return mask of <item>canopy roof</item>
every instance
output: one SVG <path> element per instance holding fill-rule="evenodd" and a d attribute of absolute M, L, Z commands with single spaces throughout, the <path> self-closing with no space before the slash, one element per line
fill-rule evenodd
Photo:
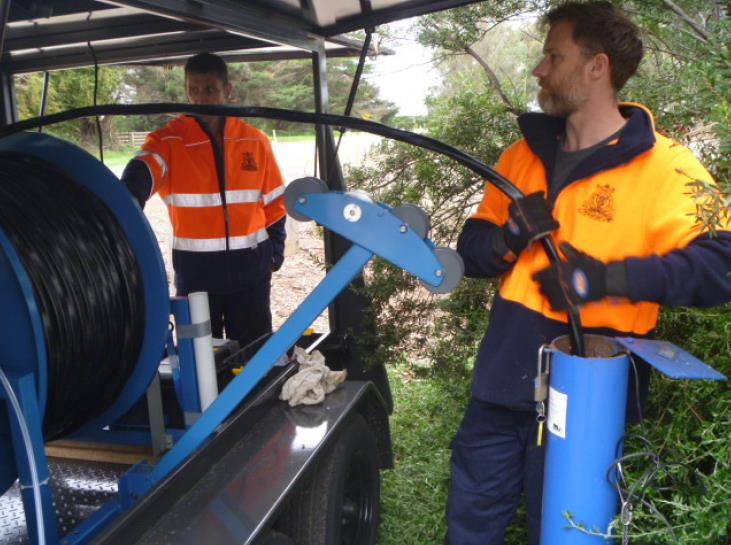
<path fill-rule="evenodd" d="M 325 50 L 329 56 L 350 56 L 359 54 L 362 42 L 341 35 L 346 32 L 367 28 L 397 20 L 470 3 L 475 0 L 125 0 L 121 1 L 73 0 L 5 0 L 10 12 L 1 14 L 6 20 L 0 69 L 10 73 L 17 73 L 92 65 L 95 55 L 99 64 L 122 63 L 174 63 L 191 54 L 206 51 L 214 51 L 233 61 L 308 57 L 311 52 Z"/>

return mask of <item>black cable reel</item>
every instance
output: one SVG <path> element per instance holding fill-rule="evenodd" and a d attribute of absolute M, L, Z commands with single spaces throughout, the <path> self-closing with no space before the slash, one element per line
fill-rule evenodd
<path fill-rule="evenodd" d="M 70 434 L 91 418 L 100 414 L 111 405 L 132 373 L 140 351 L 144 327 L 144 300 L 141 274 L 134 254 L 119 224 L 112 213 L 92 192 L 77 184 L 50 164 L 36 158 L 7 152 L 0 154 L 0 227 L 12 243 L 30 279 L 43 324 L 48 364 L 48 392 L 43 429 L 47 440 Z"/>

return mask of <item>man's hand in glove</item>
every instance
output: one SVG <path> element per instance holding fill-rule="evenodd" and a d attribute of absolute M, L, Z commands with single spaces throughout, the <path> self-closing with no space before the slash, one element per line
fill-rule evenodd
<path fill-rule="evenodd" d="M 539 283 L 541 292 L 548 300 L 553 310 L 564 310 L 574 306 L 578 306 L 610 296 L 626 296 L 627 292 L 626 268 L 623 261 L 606 264 L 589 255 L 578 250 L 565 241 L 559 247 L 568 260 L 552 264 L 533 275 L 533 279 Z"/>
<path fill-rule="evenodd" d="M 509 218 L 501 230 L 502 237 L 506 251 L 500 253 L 506 261 L 513 261 L 523 249 L 536 239 L 559 228 L 559 223 L 552 217 L 550 204 L 545 200 L 543 192 L 538 191 L 512 202 L 509 207 Z"/>

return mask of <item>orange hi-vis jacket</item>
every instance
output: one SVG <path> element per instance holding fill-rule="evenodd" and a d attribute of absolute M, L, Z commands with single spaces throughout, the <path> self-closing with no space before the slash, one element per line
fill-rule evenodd
<path fill-rule="evenodd" d="M 606 263 L 621 261 L 627 265 L 628 298 L 608 298 L 581 306 L 581 322 L 587 331 L 611 335 L 648 336 L 654 331 L 660 305 L 712 305 L 731 300 L 731 235 L 724 224 L 715 239 L 703 232 L 697 218 L 699 195 L 692 190 L 697 180 L 715 188 L 712 178 L 689 149 L 655 132 L 652 114 L 643 106 L 625 103 L 619 108 L 628 121 L 618 138 L 580 162 L 560 188 L 549 184 L 564 120 L 540 114 L 526 114 L 519 119 L 525 138 L 507 148 L 495 168 L 527 195 L 542 190 L 553 204 L 553 214 L 561 227 L 551 235 L 557 246 L 564 241 Z M 487 184 L 477 212 L 469 219 L 460 238 L 459 250 L 465 261 L 467 276 L 500 276 L 499 292 L 494 303 L 490 325 L 480 348 L 472 393 L 482 400 L 519 408 L 532 408 L 532 383 L 535 373 L 538 347 L 568 332 L 566 313 L 553 311 L 532 275 L 550 264 L 542 245 L 535 243 L 526 248 L 511 265 L 495 254 L 489 241 L 508 218 L 509 198 L 491 184 Z"/>
<path fill-rule="evenodd" d="M 150 194 L 158 193 L 167 205 L 173 231 L 173 258 L 178 288 L 185 292 L 200 289 L 216 292 L 232 291 L 253 283 L 269 270 L 271 255 L 259 247 L 269 240 L 268 228 L 285 217 L 284 183 L 267 137 L 258 129 L 237 118 L 226 118 L 221 147 L 212 142 L 212 138 L 194 117 L 180 116 L 149 135 L 135 158 L 145 163 L 152 179 Z M 263 263 L 251 264 L 252 250 Z"/>

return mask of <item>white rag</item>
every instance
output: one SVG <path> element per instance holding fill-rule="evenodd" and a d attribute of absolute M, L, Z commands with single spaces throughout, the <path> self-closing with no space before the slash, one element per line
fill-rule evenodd
<path fill-rule="evenodd" d="M 347 370 L 332 371 L 325 364 L 325 357 L 318 351 L 308 354 L 301 347 L 295 347 L 295 357 L 300 365 L 300 370 L 286 381 L 282 388 L 279 398 L 286 401 L 293 407 L 300 404 L 311 405 L 321 403 L 327 394 L 335 390 L 338 384 L 344 381 L 347 375 Z"/>

